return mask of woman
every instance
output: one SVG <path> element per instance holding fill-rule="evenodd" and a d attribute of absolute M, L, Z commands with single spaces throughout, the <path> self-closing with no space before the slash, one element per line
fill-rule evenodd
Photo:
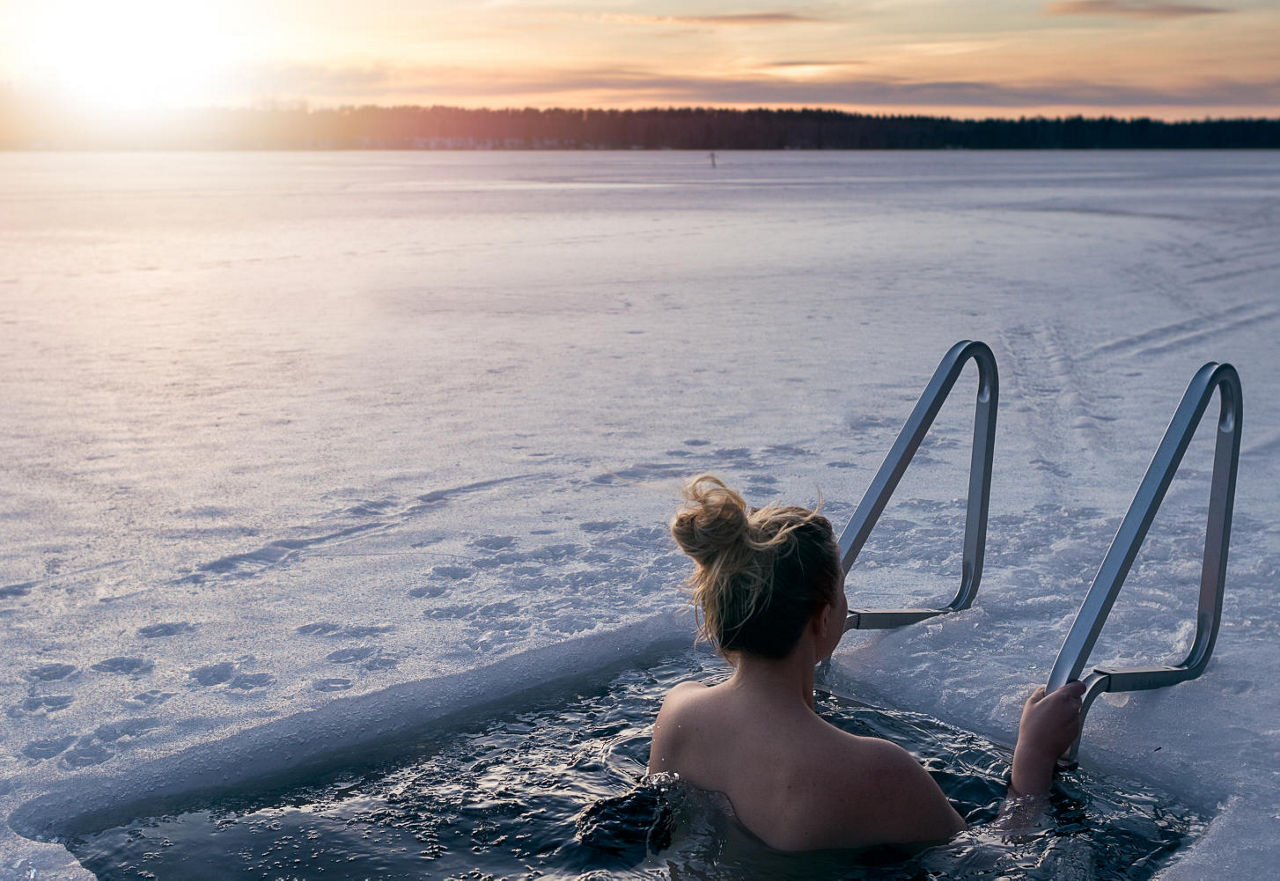
<path fill-rule="evenodd" d="M 966 826 L 927 772 L 905 750 L 884 739 L 854 736 L 825 722 L 813 711 L 814 666 L 829 656 L 841 639 L 848 610 L 839 552 L 829 520 L 801 506 L 748 509 L 742 497 L 714 476 L 702 475 L 685 487 L 686 503 L 670 525 L 675 541 L 697 564 L 689 582 L 701 632 L 736 668 L 730 680 L 710 688 L 694 681 L 677 685 L 666 697 L 653 729 L 649 773 L 674 772 L 690 785 L 726 794 L 740 822 L 769 846 L 791 851 L 944 841 Z M 1022 714 L 1010 788 L 1011 796 L 1043 796 L 1050 788 L 1056 761 L 1077 735 L 1083 685 L 1076 682 L 1046 696 L 1040 688 L 1029 697 Z"/>

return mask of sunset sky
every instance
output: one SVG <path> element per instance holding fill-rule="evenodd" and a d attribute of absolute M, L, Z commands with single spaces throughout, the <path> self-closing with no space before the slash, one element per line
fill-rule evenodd
<path fill-rule="evenodd" d="M 1081 113 L 1184 118 L 1280 115 L 1280 0 L 1209 0 L 1203 3 L 1136 0 L 859 0 L 795 3 L 742 0 L 674 0 L 667 2 L 512 0 L 433 2 L 383 0 L 0 0 L 0 83 L 57 95 L 87 109 L 144 111 L 161 106 L 243 105 L 272 101 L 305 101 L 312 106 L 347 104 L 440 104 L 477 107 L 819 106 L 876 113 L 919 112 L 972 116 Z"/>

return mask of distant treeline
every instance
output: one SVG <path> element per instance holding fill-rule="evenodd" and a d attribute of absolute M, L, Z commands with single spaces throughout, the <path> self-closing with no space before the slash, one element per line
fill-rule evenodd
<path fill-rule="evenodd" d="M 681 109 L 613 110 L 528 109 L 478 110 L 433 106 L 309 108 L 294 105 L 170 113 L 161 118 L 65 118 L 0 91 L 0 148 L 17 149 L 655 149 L 723 150 L 836 149 L 1280 149 L 1280 119 L 1213 119 L 1171 122 L 1142 118 L 1085 117 L 964 120 L 933 116 L 871 115 L 816 109 L 782 110 Z"/>

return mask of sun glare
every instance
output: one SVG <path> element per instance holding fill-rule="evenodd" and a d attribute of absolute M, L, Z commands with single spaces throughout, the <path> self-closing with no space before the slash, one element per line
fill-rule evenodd
<path fill-rule="evenodd" d="M 220 32 L 210 4 L 156 0 L 121 0 L 109 4 L 96 0 L 52 0 L 42 5 L 28 49 L 32 68 L 38 71 L 40 79 L 70 101 L 104 111 L 141 111 L 207 103 L 212 97 L 216 79 L 229 60 L 229 40 Z"/>

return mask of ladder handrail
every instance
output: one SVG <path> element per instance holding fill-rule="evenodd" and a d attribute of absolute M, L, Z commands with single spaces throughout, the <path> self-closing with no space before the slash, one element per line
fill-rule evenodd
<path fill-rule="evenodd" d="M 909 609 L 850 611 L 845 629 L 877 629 L 901 626 L 941 614 L 967 609 L 976 595 L 982 573 L 998 402 L 998 373 L 994 354 L 984 342 L 961 340 L 945 354 L 839 539 L 843 570 L 849 571 L 968 360 L 976 362 L 978 377 L 961 584 L 955 598 L 943 609 Z"/>
<path fill-rule="evenodd" d="M 1200 676 L 1208 663 L 1219 630 L 1242 428 L 1242 386 L 1234 366 L 1210 362 L 1201 367 L 1192 379 L 1169 424 L 1128 511 L 1103 560 L 1051 670 L 1045 690 L 1052 691 L 1079 677 L 1176 471 L 1215 391 L 1220 398 L 1195 637 L 1187 656 L 1180 664 L 1127 668 L 1096 668 L 1085 680 L 1087 688 L 1080 721 L 1098 693 L 1160 688 Z M 1078 745 L 1078 739 L 1068 756 L 1073 759 Z"/>

